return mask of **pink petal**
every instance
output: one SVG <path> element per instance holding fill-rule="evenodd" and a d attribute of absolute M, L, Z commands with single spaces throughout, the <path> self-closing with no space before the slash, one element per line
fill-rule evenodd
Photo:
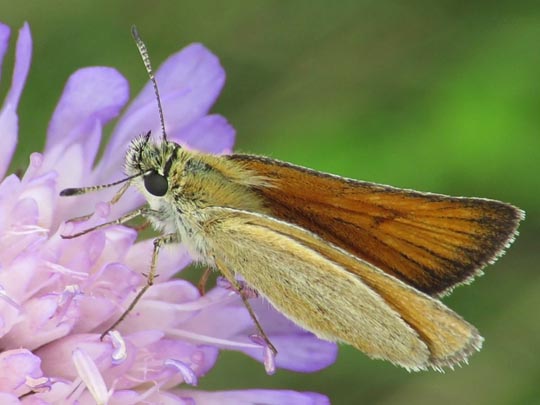
<path fill-rule="evenodd" d="M 32 395 L 27 396 L 22 399 L 21 403 L 25 405 L 46 405 L 56 403 L 64 403 L 69 396 L 73 394 L 73 384 L 66 381 L 55 380 L 51 385 L 50 389 L 43 392 L 39 392 Z"/>
<path fill-rule="evenodd" d="M 96 277 L 96 283 L 90 286 L 86 291 L 86 295 L 81 298 L 79 303 L 80 313 L 80 318 L 74 332 L 85 332 L 96 331 L 101 333 L 106 330 L 107 326 L 117 320 L 123 310 L 117 306 L 130 301 L 133 294 L 141 283 L 141 276 L 135 273 L 122 264 L 113 262 L 107 265 Z"/>
<path fill-rule="evenodd" d="M 15 392 L 25 385 L 27 375 L 35 378 L 39 377 L 43 374 L 40 368 L 41 360 L 35 355 L 25 349 L 16 349 L 14 350 L 7 350 L 0 353 L 0 391 L 9 392 Z"/>
<path fill-rule="evenodd" d="M 171 244 L 162 249 L 159 253 L 157 271 L 159 275 L 158 283 L 166 281 L 175 275 L 191 263 L 191 259 L 184 245 L 178 244 Z M 130 267 L 135 271 L 142 273 L 148 273 L 153 250 L 153 239 L 148 239 L 136 243 L 129 251 L 125 259 L 126 265 Z"/>
<path fill-rule="evenodd" d="M 1 260 L 4 263 L 9 263 L 16 257 L 27 249 L 38 240 L 44 238 L 46 230 L 44 227 L 41 232 L 37 231 L 41 228 L 37 225 L 39 216 L 39 206 L 35 199 L 28 198 L 23 198 L 15 203 L 9 213 L 11 215 L 9 228 L 0 241 L 0 247 L 3 253 Z"/>
<path fill-rule="evenodd" d="M 20 405 L 21 401 L 19 400 L 17 395 L 14 395 L 6 393 L 0 393 L 0 403 L 4 405 Z"/>
<path fill-rule="evenodd" d="M 197 299 L 199 295 L 198 291 L 193 285 L 186 281 L 182 280 L 173 280 L 163 283 L 159 283 L 151 287 L 139 302 L 133 311 L 122 323 L 119 327 L 123 333 L 131 333 L 150 329 L 166 331 L 187 320 L 194 316 L 199 308 Z M 132 299 L 131 296 L 128 301 Z"/>
<path fill-rule="evenodd" d="M 37 270 L 40 263 L 38 258 L 33 255 L 20 255 L 7 265 L 3 263 L 5 271 L 0 272 L 0 284 L 6 288 L 6 293 L 9 298 L 16 302 L 24 302 L 28 294 L 28 290 L 31 290 L 34 282 L 41 283 L 45 283 L 47 275 Z"/>
<path fill-rule="evenodd" d="M 28 300 L 24 305 L 25 316 L 22 321 L 13 326 L 12 330 L 8 335 L 4 336 L 3 341 L 7 347 L 15 347 L 22 346 L 31 350 L 35 349 L 57 339 L 67 334 L 76 318 L 73 316 L 66 317 L 65 322 L 61 322 L 54 316 L 57 309 L 57 299 L 53 296 L 46 296 L 41 298 L 36 298 Z"/>
<path fill-rule="evenodd" d="M 164 379 L 165 384 L 165 388 L 173 387 L 185 381 L 186 377 L 192 382 L 195 382 L 191 378 L 205 375 L 214 365 L 217 359 L 218 351 L 216 348 L 205 346 L 198 346 L 179 340 L 163 339 L 146 348 L 152 352 L 154 357 L 153 362 L 149 364 L 149 369 L 154 369 L 154 373 L 148 370 L 146 378 L 150 380 L 157 380 Z M 192 373 L 187 373 L 186 370 L 180 373 L 177 367 L 171 367 L 174 361 L 184 363 L 184 368 L 189 367 Z M 175 375 L 171 379 L 170 375 L 171 373 Z"/>
<path fill-rule="evenodd" d="M 2 145 L 5 141 L 5 147 L 0 148 L 0 178 L 4 177 L 9 166 L 17 142 L 18 128 L 18 119 L 16 111 L 13 105 L 7 103 L 0 112 L 0 133 Z"/>
<path fill-rule="evenodd" d="M 188 331 L 194 335 L 219 339 L 222 343 L 210 341 L 206 342 L 203 338 L 199 343 L 203 344 L 205 343 L 212 344 L 220 348 L 232 350 L 241 350 L 238 348 L 246 346 L 258 349 L 260 348 L 249 340 L 249 335 L 255 331 L 252 321 L 240 298 L 235 294 L 220 288 L 214 288 L 199 298 L 199 304 L 202 308 L 196 315 L 177 326 L 179 329 Z"/>
<path fill-rule="evenodd" d="M 36 226 L 38 224 L 44 228 L 50 228 L 55 209 L 54 204 L 57 198 L 56 183 L 57 174 L 53 172 L 49 172 L 41 176 L 30 181 L 24 181 L 25 190 L 20 194 L 19 199 L 32 199 L 39 208 L 39 215 L 37 218 Z"/>
<path fill-rule="evenodd" d="M 81 185 L 90 184 L 94 181 L 90 176 L 94 160 L 100 144 L 102 133 L 102 122 L 96 119 L 88 119 L 73 129 L 69 136 L 72 141 L 72 144 L 60 143 L 51 144 L 44 155 L 44 161 L 41 168 L 41 173 L 51 170 L 55 170 L 59 175 L 58 189 L 66 188 L 75 185 Z M 96 201 L 96 195 L 92 195 L 92 200 Z M 63 199 L 63 202 L 69 202 Z"/>
<path fill-rule="evenodd" d="M 72 334 L 58 339 L 36 350 L 35 353 L 42 361 L 42 369 L 44 374 L 50 376 L 55 376 L 55 378 L 62 378 L 68 380 L 74 380 L 77 376 L 77 372 L 72 360 L 72 354 L 75 349 L 83 349 L 93 360 L 100 359 L 100 370 L 111 366 L 112 362 L 111 356 L 113 349 L 109 341 L 100 341 L 98 334 Z"/>

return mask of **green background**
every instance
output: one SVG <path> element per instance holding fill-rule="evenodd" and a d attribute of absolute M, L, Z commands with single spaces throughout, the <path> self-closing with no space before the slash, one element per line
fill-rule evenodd
<path fill-rule="evenodd" d="M 353 178 L 448 194 L 487 197 L 510 202 L 528 211 L 518 239 L 506 256 L 471 286 L 461 287 L 444 301 L 478 327 L 486 339 L 483 351 L 473 356 L 469 365 L 443 374 L 434 372 L 410 373 L 380 361 L 373 361 L 351 348 L 343 346 L 336 364 L 319 373 L 303 375 L 280 371 L 273 377 L 266 376 L 260 364 L 235 353 L 223 353 L 215 369 L 200 382 L 203 389 L 233 389 L 261 387 L 319 391 L 328 394 L 334 403 L 519 404 L 536 402 L 540 396 L 540 275 L 538 268 L 540 193 L 540 7 L 533 2 L 405 1 L 192 1 L 23 1 L 0 1 L 0 19 L 16 29 L 26 20 L 30 22 L 34 40 L 34 60 L 20 109 L 21 135 L 14 168 L 26 167 L 29 152 L 41 150 L 47 124 L 69 73 L 82 66 L 105 65 L 117 67 L 129 80 L 135 95 L 147 77 L 129 33 L 130 24 L 137 24 L 150 49 L 154 65 L 189 42 L 202 42 L 220 57 L 229 78 L 214 111 L 224 114 L 238 130 L 238 149 L 266 155 Z M 8 76 L 5 68 L 1 89 L 6 90 Z"/>

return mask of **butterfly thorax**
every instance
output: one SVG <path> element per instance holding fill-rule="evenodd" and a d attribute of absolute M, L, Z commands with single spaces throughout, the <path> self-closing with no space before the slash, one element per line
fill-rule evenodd
<path fill-rule="evenodd" d="M 190 151 L 171 141 L 152 142 L 148 134 L 136 138 L 132 141 L 125 158 L 125 171 L 128 176 L 143 174 L 130 181 L 145 197 L 151 210 L 147 216 L 155 229 L 161 232 L 177 233 L 182 241 L 192 246 L 194 251 L 203 250 L 197 235 L 201 233 L 200 227 L 204 224 L 204 209 L 208 207 L 226 207 L 255 212 L 265 212 L 264 204 L 260 196 L 253 191 L 253 186 L 262 187 L 268 185 L 268 180 L 256 175 L 241 165 L 224 157 Z"/>

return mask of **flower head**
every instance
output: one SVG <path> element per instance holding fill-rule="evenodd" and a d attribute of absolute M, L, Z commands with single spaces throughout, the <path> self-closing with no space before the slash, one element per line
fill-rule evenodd
<path fill-rule="evenodd" d="M 22 177 L 6 174 L 18 137 L 17 105 L 29 70 L 31 55 L 31 34 L 26 24 L 19 33 L 12 84 L 0 111 L 0 132 L 3 147 L 0 153 L 0 271 L 0 402 L 59 403 L 70 401 L 81 403 L 126 403 L 173 401 L 177 403 L 250 403 L 265 398 L 265 403 L 325 403 L 327 398 L 318 394 L 283 391 L 250 390 L 209 393 L 192 389 L 215 364 L 219 350 L 238 350 L 266 364 L 270 372 L 274 365 L 263 340 L 253 337 L 254 325 L 237 294 L 224 286 L 217 286 L 202 296 L 192 284 L 172 276 L 192 261 L 181 244 L 162 250 L 158 266 L 159 278 L 116 331 L 100 341 L 99 335 L 116 320 L 145 281 L 143 274 L 148 271 L 152 250 L 152 240 L 137 241 L 137 231 L 123 226 L 111 226 L 67 241 L 61 235 L 108 221 L 143 204 L 141 196 L 131 190 L 114 207 L 108 203 L 115 189 L 69 199 L 58 197 L 58 191 L 66 187 L 105 183 L 120 179 L 125 148 L 132 137 L 148 130 L 159 132 L 160 127 L 152 87 L 148 84 L 121 115 L 101 159 L 96 161 L 104 125 L 119 115 L 129 98 L 127 82 L 115 69 L 103 67 L 83 68 L 69 78 L 49 125 L 44 152 L 31 154 L 28 168 Z M 223 86 L 225 76 L 217 58 L 201 45 L 194 44 L 171 56 L 156 73 L 160 88 L 169 138 L 186 147 L 213 153 L 226 153 L 232 149 L 235 132 L 222 116 L 207 114 Z M 274 366 L 306 372 L 320 369 L 335 361 L 336 347 L 295 326 L 259 298 L 252 298 L 253 305 L 270 339 L 280 352 Z M 0 24 L 0 63 L 8 47 L 9 27 Z M 79 225 L 65 220 L 93 212 L 93 216 Z"/>

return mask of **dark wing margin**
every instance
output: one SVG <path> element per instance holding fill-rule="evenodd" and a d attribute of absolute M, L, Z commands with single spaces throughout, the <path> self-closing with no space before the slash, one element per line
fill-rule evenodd
<path fill-rule="evenodd" d="M 253 188 L 263 199 L 268 210 L 277 218 L 302 227 L 372 264 L 419 290 L 433 296 L 444 295 L 460 284 L 470 282 L 486 265 L 495 261 L 515 239 L 519 223 L 524 217 L 523 211 L 509 204 L 494 200 L 478 198 L 456 197 L 421 192 L 343 178 L 260 156 L 235 154 L 227 157 L 245 168 L 269 179 L 270 186 L 260 186 Z"/>

